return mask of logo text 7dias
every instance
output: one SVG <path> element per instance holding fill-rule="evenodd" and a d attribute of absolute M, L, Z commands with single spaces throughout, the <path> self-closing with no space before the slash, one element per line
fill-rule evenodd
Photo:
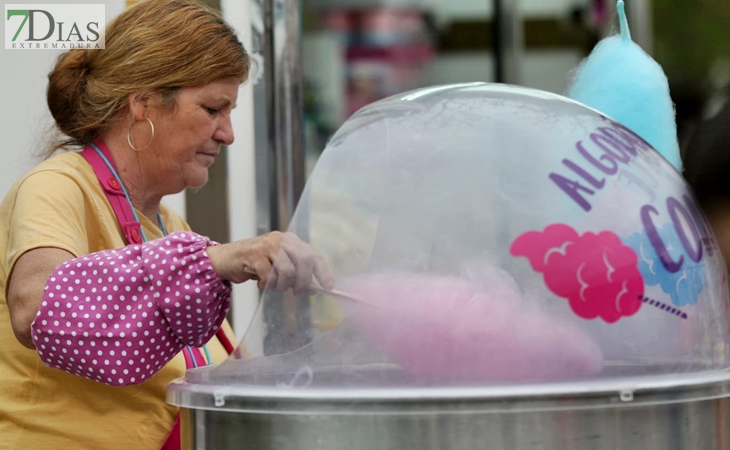
<path fill-rule="evenodd" d="M 5 48 L 20 50 L 43 49 L 68 49 L 77 48 L 100 49 L 105 48 L 104 36 L 103 32 L 105 23 L 105 4 L 6 4 L 4 17 L 5 23 Z"/>

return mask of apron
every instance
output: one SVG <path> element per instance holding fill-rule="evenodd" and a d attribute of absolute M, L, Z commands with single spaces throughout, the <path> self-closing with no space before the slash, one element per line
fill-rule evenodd
<path fill-rule="evenodd" d="M 109 167 L 110 164 L 116 171 L 112 157 L 107 147 L 101 140 L 96 140 L 94 148 L 88 146 L 80 153 L 92 167 L 115 213 L 116 217 L 129 244 L 141 244 L 143 240 L 143 234 L 140 223 L 135 218 L 132 207 L 126 196 L 122 185 Z M 204 366 L 208 363 L 200 349 L 187 347 L 183 352 L 187 369 Z M 180 414 L 176 421 L 161 450 L 181 450 L 181 440 Z M 234 351 L 234 347 L 222 328 L 217 331 L 216 336 L 230 356 Z"/>

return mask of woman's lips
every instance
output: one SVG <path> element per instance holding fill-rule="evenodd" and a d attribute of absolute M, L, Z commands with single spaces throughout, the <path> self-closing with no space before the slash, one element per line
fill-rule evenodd
<path fill-rule="evenodd" d="M 196 153 L 206 158 L 204 159 L 209 159 L 211 163 L 215 161 L 215 157 L 217 156 L 217 153 L 211 153 L 201 152 Z"/>

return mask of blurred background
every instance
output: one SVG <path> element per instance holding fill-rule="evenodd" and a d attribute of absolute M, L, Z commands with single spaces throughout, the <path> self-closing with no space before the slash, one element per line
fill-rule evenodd
<path fill-rule="evenodd" d="M 307 165 L 310 170 L 329 136 L 358 108 L 377 99 L 410 89 L 438 84 L 477 81 L 507 82 L 559 93 L 565 93 L 571 72 L 601 38 L 618 31 L 614 0 L 304 0 L 302 4 L 302 35 L 305 89 L 305 126 Z M 699 120 L 718 111 L 730 79 L 730 0 L 625 0 L 633 39 L 662 65 L 669 79 L 671 92 L 676 106 L 680 143 L 687 143 Z"/>

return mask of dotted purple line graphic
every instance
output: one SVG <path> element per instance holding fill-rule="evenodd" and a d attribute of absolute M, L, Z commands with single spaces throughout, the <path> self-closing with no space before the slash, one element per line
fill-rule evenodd
<path fill-rule="evenodd" d="M 666 304 L 653 299 L 647 297 L 639 296 L 638 298 L 645 303 L 658 308 L 662 310 L 672 314 L 683 319 L 687 319 L 688 315 L 684 312 L 676 308 Z"/>

